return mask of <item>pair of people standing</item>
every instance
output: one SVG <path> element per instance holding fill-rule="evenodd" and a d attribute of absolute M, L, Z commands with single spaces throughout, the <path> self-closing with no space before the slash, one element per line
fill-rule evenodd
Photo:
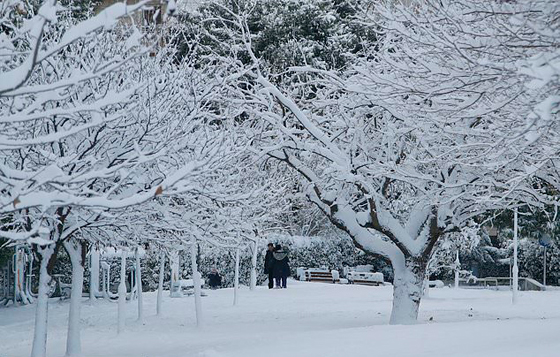
<path fill-rule="evenodd" d="M 265 267 L 264 265 L 265 274 L 268 274 L 268 286 L 271 290 L 274 286 L 274 281 L 276 284 L 276 288 L 287 288 L 287 278 L 290 273 L 288 254 L 288 252 L 279 245 L 274 246 L 272 243 L 269 243 L 265 258 Z"/>

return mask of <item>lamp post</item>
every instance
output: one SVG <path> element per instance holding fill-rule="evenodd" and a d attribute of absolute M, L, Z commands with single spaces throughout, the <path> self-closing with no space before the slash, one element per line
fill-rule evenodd
<path fill-rule="evenodd" d="M 547 248 L 548 247 L 544 246 L 543 263 L 543 284 L 546 288 L 546 271 L 547 273 L 546 266 L 546 254 Z"/>
<path fill-rule="evenodd" d="M 517 258 L 518 242 L 518 213 L 517 208 L 514 211 L 514 242 L 513 263 L 513 267 L 512 271 L 513 275 L 512 301 L 513 304 L 516 304 L 518 299 L 518 262 Z"/>
<path fill-rule="evenodd" d="M 456 289 L 459 288 L 459 273 L 460 263 L 459 256 L 459 252 L 458 249 L 456 253 L 455 268 L 455 278 L 454 285 Z"/>
<path fill-rule="evenodd" d="M 547 247 L 551 246 L 552 242 L 551 237 L 547 234 L 545 233 L 540 235 L 539 240 L 539 244 L 544 247 L 543 258 L 543 284 L 546 288 L 546 276 L 547 272 L 546 263 L 546 257 Z"/>

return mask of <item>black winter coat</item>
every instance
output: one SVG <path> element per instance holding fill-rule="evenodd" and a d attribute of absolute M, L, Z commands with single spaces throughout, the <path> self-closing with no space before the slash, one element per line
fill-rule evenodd
<path fill-rule="evenodd" d="M 288 277 L 290 274 L 289 259 L 287 255 L 287 252 L 283 250 L 273 252 L 272 271 L 274 279 L 275 278 Z"/>
<path fill-rule="evenodd" d="M 267 274 L 271 273 L 272 266 L 273 262 L 273 252 L 269 250 L 267 250 L 264 261 L 264 273 Z"/>
<path fill-rule="evenodd" d="M 221 286 L 221 276 L 217 273 L 211 273 L 208 275 L 209 285 L 212 288 L 217 288 Z"/>

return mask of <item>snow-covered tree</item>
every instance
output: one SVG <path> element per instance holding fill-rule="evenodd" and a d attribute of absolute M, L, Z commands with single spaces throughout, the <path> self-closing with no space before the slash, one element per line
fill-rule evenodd
<path fill-rule="evenodd" d="M 360 21 L 369 22 L 378 35 L 376 42 L 366 44 L 362 53 L 355 57 L 351 69 L 341 74 L 306 67 L 291 69 L 294 77 L 314 74 L 302 82 L 292 81 L 276 82 L 274 74 L 256 55 L 246 13 L 227 10 L 229 27 L 224 28 L 233 54 L 222 60 L 243 76 L 232 86 L 231 95 L 246 104 L 247 115 L 260 119 L 262 133 L 259 144 L 267 154 L 283 162 L 300 174 L 308 196 L 336 226 L 349 234 L 360 249 L 383 256 L 391 261 L 395 273 L 393 309 L 390 323 L 410 323 L 416 321 L 426 269 L 438 240 L 446 234 L 460 230 L 469 220 L 486 211 L 523 202 L 538 204 L 557 200 L 531 178 L 536 177 L 557 188 L 549 169 L 557 147 L 550 148 L 532 140 L 520 126 L 529 115 L 538 93 L 526 91 L 523 79 L 517 74 L 516 61 L 528 53 L 515 36 L 508 36 L 511 16 L 510 4 L 498 1 L 419 1 L 375 6 L 363 12 Z M 542 140 L 554 140 L 554 131 L 539 132 Z M 240 58 L 250 58 L 249 64 L 244 66 Z M 523 41 L 539 41 L 538 35 Z M 220 20 L 210 19 L 216 27 Z"/>
<path fill-rule="evenodd" d="M 122 115 L 119 111 L 122 101 L 125 106 L 135 88 L 120 91 L 103 84 L 101 79 L 120 68 L 139 52 L 134 50 L 123 53 L 125 57 L 109 59 L 102 50 L 94 51 L 97 38 L 105 27 L 115 26 L 121 18 L 137 8 L 118 5 L 95 17 L 69 28 L 58 22 L 56 1 L 45 1 L 35 16 L 19 18 L 13 14 L 26 15 L 20 2 L 8 2 L 2 6 L 2 25 L 10 30 L 2 36 L 1 45 L 5 59 L 2 63 L 2 84 L 0 90 L 0 107 L 2 111 L 0 146 L 1 196 L 0 210 L 9 228 L 0 233 L 10 239 L 30 238 L 41 258 L 39 293 L 37 304 L 36 327 L 32 355 L 39 356 L 45 355 L 47 319 L 47 291 L 50 278 L 47 270 L 58 238 L 66 238 L 63 228 L 70 209 L 68 205 L 79 200 L 76 191 L 82 192 L 82 198 L 91 198 L 96 177 L 101 180 L 105 175 L 85 177 L 88 169 L 96 170 L 95 161 L 85 155 L 97 142 L 94 131 L 101 132 L 103 127 L 119 120 Z M 79 352 L 69 349 L 70 355 Z M 124 33 L 124 38 L 135 39 Z M 83 151 L 74 149 L 83 145 Z M 34 237 L 39 231 L 43 237 Z"/>

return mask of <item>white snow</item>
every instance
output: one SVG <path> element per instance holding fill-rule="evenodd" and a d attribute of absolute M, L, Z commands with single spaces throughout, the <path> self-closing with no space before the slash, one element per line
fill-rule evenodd
<path fill-rule="evenodd" d="M 560 290 L 541 292 L 520 292 L 518 306 L 511 305 L 511 291 L 454 289 L 432 289 L 429 298 L 422 300 L 418 325 L 388 326 L 391 305 L 392 287 L 349 286 L 289 281 L 287 290 L 270 290 L 260 286 L 254 291 L 244 288 L 239 289 L 238 306 L 232 306 L 232 289 L 208 291 L 208 296 L 203 298 L 205 321 L 203 328 L 197 330 L 193 298 L 173 299 L 164 294 L 162 317 L 156 316 L 156 293 L 145 293 L 145 316 L 143 326 L 136 321 L 136 302 L 126 303 L 127 322 L 125 332 L 117 336 L 117 304 L 99 300 L 91 306 L 85 299 L 82 308 L 82 357 L 177 357 L 200 356 L 215 357 L 306 356 L 388 356 L 503 357 L 530 356 L 549 357 L 558 356 L 560 349 Z M 0 355 L 12 357 L 28 356 L 31 348 L 34 306 L 0 308 Z M 64 356 L 69 302 L 50 299 L 48 356 Z"/>

